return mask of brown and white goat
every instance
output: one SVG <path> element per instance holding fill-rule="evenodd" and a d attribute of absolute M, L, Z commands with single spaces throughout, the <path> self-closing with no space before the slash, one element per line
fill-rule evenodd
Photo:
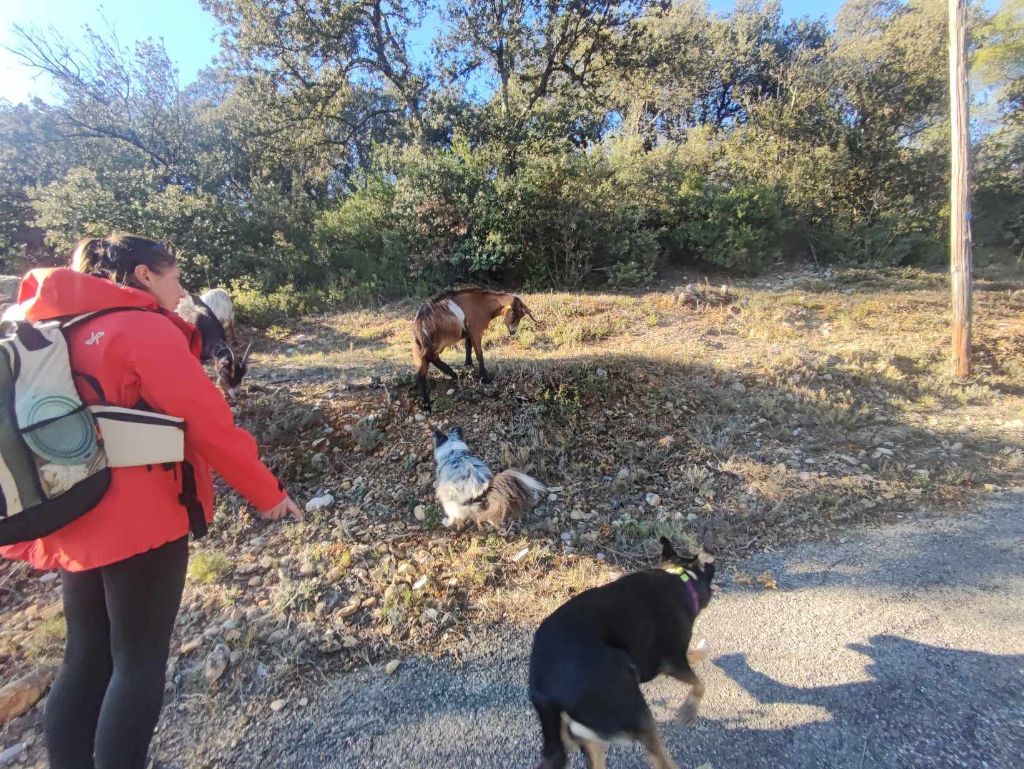
<path fill-rule="evenodd" d="M 478 288 L 468 288 L 444 293 L 425 302 L 418 310 L 413 323 L 413 358 L 421 403 L 424 409 L 430 410 L 430 403 L 427 382 L 428 367 L 431 363 L 449 377 L 456 378 L 456 372 L 440 359 L 442 350 L 465 340 L 465 365 L 472 368 L 472 351 L 476 354 L 480 379 L 485 382 L 491 381 L 486 370 L 482 353 L 482 337 L 492 321 L 500 315 L 510 335 L 515 335 L 523 317 L 528 316 L 536 322 L 531 312 L 519 297 L 511 294 Z"/>

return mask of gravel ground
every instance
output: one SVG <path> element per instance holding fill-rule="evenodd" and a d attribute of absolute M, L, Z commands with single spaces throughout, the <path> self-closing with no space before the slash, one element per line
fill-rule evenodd
<path fill-rule="evenodd" d="M 691 728 L 672 721 L 685 692 L 668 679 L 648 684 L 647 694 L 670 749 L 681 767 L 851 767 L 1020 767 L 1024 743 L 1024 492 L 995 496 L 980 512 L 955 518 L 929 518 L 857 533 L 837 544 L 812 544 L 765 554 L 724 568 L 754 575 L 772 572 L 778 588 L 745 587 L 726 578 L 723 591 L 701 617 L 694 638 L 707 637 L 713 652 L 699 670 L 708 685 L 700 718 Z M 539 757 L 540 735 L 525 689 L 530 631 L 508 627 L 494 633 L 462 664 L 409 658 L 390 676 L 381 668 L 343 676 L 320 687 L 305 708 L 292 708 L 249 723 L 242 734 L 206 756 L 208 766 L 298 767 L 531 767 Z M 611 767 L 647 766 L 638 746 L 616 745 L 608 754 Z"/>

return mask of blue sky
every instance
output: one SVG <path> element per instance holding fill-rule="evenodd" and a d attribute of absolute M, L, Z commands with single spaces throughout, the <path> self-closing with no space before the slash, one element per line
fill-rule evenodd
<path fill-rule="evenodd" d="M 105 0 L 102 4 L 87 0 L 0 0 L 0 97 L 15 102 L 24 101 L 34 94 L 46 98 L 53 91 L 45 79 L 34 79 L 32 71 L 6 49 L 17 44 L 12 25 L 54 28 L 70 41 L 80 41 L 82 26 L 89 25 L 103 30 L 104 19 L 112 25 L 120 42 L 127 45 L 147 37 L 162 38 L 170 57 L 178 64 L 182 84 L 192 81 L 199 70 L 208 65 L 218 52 L 217 31 L 213 18 L 200 7 L 198 0 L 166 0 L 143 4 L 137 0 Z M 788 16 L 834 14 L 842 0 L 783 0 L 783 8 Z M 733 4 L 732 0 L 709 0 L 714 10 L 729 10 Z"/>

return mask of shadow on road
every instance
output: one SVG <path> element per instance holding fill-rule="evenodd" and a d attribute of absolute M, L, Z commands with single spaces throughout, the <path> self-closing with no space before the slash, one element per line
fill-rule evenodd
<path fill-rule="evenodd" d="M 803 705 L 823 709 L 829 719 L 782 730 L 748 729 L 726 718 L 713 723 L 724 731 L 722 738 L 742 743 L 757 757 L 746 765 L 769 765 L 764 759 L 771 756 L 777 766 L 928 767 L 1009 767 L 1019 760 L 1024 746 L 1021 703 L 1024 692 L 1024 654 L 1005 656 L 933 646 L 893 635 L 875 635 L 865 644 L 849 644 L 847 648 L 871 659 L 865 670 L 871 680 L 806 688 L 787 685 L 752 668 L 742 653 L 718 657 L 713 663 L 751 695 L 760 706 Z M 810 760 L 789 749 L 816 746 L 818 759 Z"/>

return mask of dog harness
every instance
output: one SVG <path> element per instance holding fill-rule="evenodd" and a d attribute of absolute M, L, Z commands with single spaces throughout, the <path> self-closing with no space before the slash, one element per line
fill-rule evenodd
<path fill-rule="evenodd" d="M 697 578 L 693 572 L 681 567 L 672 567 L 664 569 L 666 572 L 674 574 L 680 578 L 684 584 L 691 606 L 693 616 L 695 619 L 700 610 L 699 598 L 694 583 Z"/>

